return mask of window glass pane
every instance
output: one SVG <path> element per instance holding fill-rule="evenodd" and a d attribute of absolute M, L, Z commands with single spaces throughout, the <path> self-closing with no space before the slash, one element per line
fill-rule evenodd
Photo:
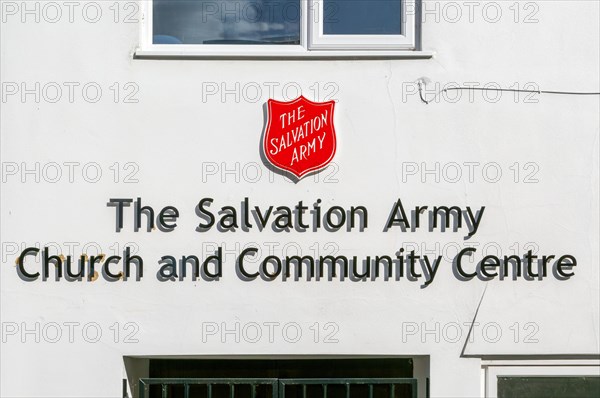
<path fill-rule="evenodd" d="M 153 44 L 300 44 L 300 0 L 153 0 Z"/>
<path fill-rule="evenodd" d="M 498 377 L 498 398 L 543 398 L 596 398 L 600 396 L 600 377 L 574 377 Z"/>
<path fill-rule="evenodd" d="M 397 35 L 401 34 L 401 0 L 324 0 L 323 7 L 323 33 L 326 35 Z"/>

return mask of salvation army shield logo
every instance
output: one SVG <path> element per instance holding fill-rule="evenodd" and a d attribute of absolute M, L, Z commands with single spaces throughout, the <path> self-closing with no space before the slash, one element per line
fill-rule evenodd
<path fill-rule="evenodd" d="M 267 105 L 268 109 L 267 122 L 263 138 L 263 149 L 265 157 L 273 166 L 290 173 L 299 179 L 311 172 L 323 169 L 330 163 L 336 153 L 336 135 L 333 123 L 334 101 L 322 102 L 313 102 L 301 96 L 295 100 L 288 102 L 283 102 L 269 99 Z"/>

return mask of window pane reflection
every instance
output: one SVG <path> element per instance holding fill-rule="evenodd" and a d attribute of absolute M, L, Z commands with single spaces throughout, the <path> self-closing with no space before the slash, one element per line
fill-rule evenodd
<path fill-rule="evenodd" d="M 153 44 L 300 44 L 300 0 L 153 0 Z"/>
<path fill-rule="evenodd" d="M 324 0 L 323 7 L 323 33 L 327 35 L 397 35 L 401 34 L 401 0 Z"/>

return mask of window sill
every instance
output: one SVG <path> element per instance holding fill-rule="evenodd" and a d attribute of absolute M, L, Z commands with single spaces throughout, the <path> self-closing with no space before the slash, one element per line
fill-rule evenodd
<path fill-rule="evenodd" d="M 386 50 L 339 50 L 287 51 L 283 52 L 269 51 L 253 51 L 244 53 L 225 51 L 227 50 L 220 51 L 161 49 L 142 50 L 137 49 L 132 57 L 135 59 L 162 59 L 191 60 L 197 59 L 214 60 L 224 59 L 257 60 L 297 60 L 301 59 L 310 60 L 358 60 L 381 59 L 431 59 L 434 55 L 434 51 Z"/>

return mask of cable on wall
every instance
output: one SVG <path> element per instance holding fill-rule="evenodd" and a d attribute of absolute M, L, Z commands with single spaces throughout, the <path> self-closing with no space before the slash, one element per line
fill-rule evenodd
<path fill-rule="evenodd" d="M 422 102 L 428 104 L 434 101 L 443 93 L 450 91 L 466 90 L 483 91 L 509 92 L 528 93 L 564 95 L 600 96 L 600 92 L 585 92 L 563 91 L 541 90 L 514 89 L 506 88 L 496 88 L 490 87 L 486 88 L 480 87 L 468 87 L 462 86 L 445 88 L 434 94 L 434 96 L 429 100 L 424 99 L 423 91 L 424 87 L 430 82 L 430 79 L 423 77 L 417 80 L 419 95 Z"/>

